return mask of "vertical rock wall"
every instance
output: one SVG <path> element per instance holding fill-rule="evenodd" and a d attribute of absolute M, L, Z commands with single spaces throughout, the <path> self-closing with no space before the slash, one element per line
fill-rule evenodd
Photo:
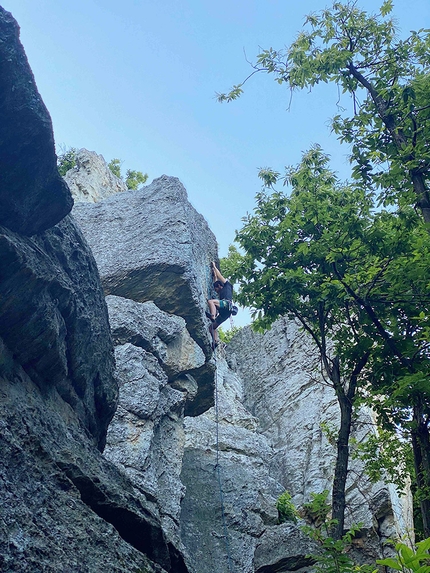
<path fill-rule="evenodd" d="M 310 495 L 331 489 L 335 456 L 335 448 L 321 430 L 322 421 L 335 429 L 339 419 L 339 410 L 333 390 L 323 382 L 319 372 L 314 347 L 294 322 L 282 318 L 264 336 L 253 333 L 249 327 L 244 328 L 226 348 L 226 360 L 220 355 L 217 360 L 217 406 L 196 418 L 185 420 L 186 443 L 182 474 L 187 493 L 182 505 L 181 528 L 182 538 L 191 555 L 190 568 L 195 573 L 214 571 L 268 572 L 308 570 L 311 562 L 305 556 L 316 549 L 301 532 L 299 524 L 288 523 L 277 525 L 276 499 L 285 489 L 290 492 L 297 508 L 310 500 Z M 359 462 L 351 460 L 347 488 L 347 525 L 362 522 L 363 528 L 354 546 L 357 560 L 372 563 L 384 554 L 384 541 L 412 529 L 411 504 L 405 506 L 391 487 L 384 483 L 370 484 Z M 353 437 L 359 440 L 372 431 L 373 419 L 368 411 L 361 409 L 354 424 Z"/>

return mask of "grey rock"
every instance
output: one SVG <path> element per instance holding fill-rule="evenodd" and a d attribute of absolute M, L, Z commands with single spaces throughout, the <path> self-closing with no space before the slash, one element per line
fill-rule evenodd
<path fill-rule="evenodd" d="M 255 573 L 274 573 L 281 572 L 286 573 L 292 571 L 309 570 L 313 563 L 313 559 L 306 556 L 310 553 L 316 554 L 319 550 L 318 544 L 314 543 L 293 523 L 284 523 L 274 527 L 269 527 L 264 531 L 257 544 L 254 559 L 254 563 Z"/>
<path fill-rule="evenodd" d="M 287 319 L 279 319 L 271 330 L 263 335 L 256 334 L 247 326 L 233 340 L 227 351 L 228 360 L 243 381 L 244 405 L 259 421 L 259 430 L 268 440 L 274 450 L 271 466 L 272 475 L 290 492 L 297 507 L 310 500 L 310 493 L 331 490 L 336 450 L 321 429 L 321 422 L 325 422 L 335 430 L 339 422 L 339 408 L 333 389 L 324 382 L 320 374 L 316 351 L 310 338 L 303 333 L 296 323 Z M 347 484 L 347 502 L 346 525 L 361 522 L 364 529 L 374 530 L 377 514 L 381 533 L 382 527 L 382 514 L 390 521 L 398 504 L 398 496 L 384 483 L 371 484 L 359 460 L 351 460 Z M 360 442 L 373 430 L 374 421 L 369 410 L 363 409 L 358 413 L 353 429 L 353 437 Z M 411 526 L 411 507 L 404 514 L 393 519 Z"/>
<path fill-rule="evenodd" d="M 207 308 L 207 297 L 212 296 L 211 287 L 210 261 L 216 260 L 217 247 L 216 240 L 203 217 L 197 213 L 188 201 L 186 192 L 179 180 L 173 177 L 162 176 L 142 189 L 114 195 L 97 204 L 83 203 L 76 204 L 73 212 L 95 256 L 106 295 L 111 294 L 139 302 L 153 301 L 161 310 L 183 317 L 191 336 L 201 347 L 209 358 L 211 354 L 207 320 L 204 313 Z"/>
<path fill-rule="evenodd" d="M 113 374 L 114 368 L 113 347 L 109 330 L 107 310 L 95 262 L 84 238 L 71 217 L 67 216 L 54 227 L 37 236 L 26 237 L 0 227 L 0 334 L 23 368 L 41 389 L 54 386 L 63 399 L 75 409 L 84 425 L 94 437 L 100 448 L 104 445 L 107 427 L 116 407 L 118 392 Z"/>
<path fill-rule="evenodd" d="M 203 351 L 191 337 L 186 327 L 185 320 L 180 317 L 161 311 L 153 302 L 139 303 L 120 297 L 110 295 L 105 298 L 109 307 L 110 322 L 115 344 L 119 345 L 127 343 L 143 348 L 157 357 L 170 382 L 176 388 L 187 392 L 186 415 L 199 415 L 213 405 L 213 391 L 214 367 L 213 363 L 207 363 Z"/>
<path fill-rule="evenodd" d="M 96 153 L 85 149 L 79 149 L 76 154 L 76 166 L 68 171 L 64 177 L 64 179 L 68 185 L 75 202 L 97 202 L 107 197 L 116 193 L 127 191 L 127 186 L 125 182 L 112 173 L 102 155 Z"/>
<path fill-rule="evenodd" d="M 51 118 L 39 94 L 23 48 L 19 40 L 19 26 L 10 13 L 0 7 L 0 200 L 2 207 L 0 213 L 0 224 L 13 231 L 28 235 L 39 233 L 54 225 L 70 212 L 73 202 L 69 189 L 59 174 L 57 169 Z"/>
<path fill-rule="evenodd" d="M 187 572 L 182 556 L 166 537 L 161 527 L 159 517 L 145 498 L 117 468 L 102 456 L 87 437 L 74 411 L 61 398 L 54 387 L 48 387 L 42 393 L 26 374 L 0 340 L 0 447 L 3 462 L 0 466 L 0 485 L 2 504 L 0 527 L 0 569 L 5 573 L 16 571 L 31 573 L 38 571 L 50 572 L 90 573 L 142 571 L 148 573 Z"/>
<path fill-rule="evenodd" d="M 215 407 L 198 417 L 185 419 L 185 449 L 181 478 L 186 487 L 181 516 L 181 538 L 188 552 L 187 563 L 193 573 L 204 573 L 222 568 L 247 573 L 268 573 L 309 570 L 311 562 L 306 556 L 318 549 L 300 530 L 300 523 L 277 525 L 276 499 L 285 489 L 290 492 L 297 508 L 310 501 L 311 493 L 331 490 L 335 457 L 335 449 L 321 430 L 321 422 L 325 421 L 335 428 L 339 421 L 339 410 L 333 390 L 323 383 L 316 362 L 316 352 L 310 341 L 294 322 L 282 318 L 264 335 L 255 334 L 247 327 L 241 330 L 226 347 L 227 366 L 220 351 L 217 360 Z M 351 460 L 347 489 L 347 526 L 361 521 L 364 526 L 351 551 L 358 563 L 374 563 L 374 559 L 387 556 L 386 539 L 411 530 L 411 504 L 403 505 L 392 488 L 385 483 L 371 484 L 367 478 L 359 461 Z M 362 409 L 358 414 L 353 434 L 359 441 L 371 431 L 373 421 L 369 411 Z"/>
<path fill-rule="evenodd" d="M 181 500 L 184 494 L 184 488 L 180 480 L 180 475 L 184 446 L 183 423 L 183 413 L 186 394 L 169 386 L 167 377 L 156 357 L 140 348 L 128 343 L 116 347 L 117 374 L 120 387 L 120 400 L 118 409 L 109 429 L 105 457 L 122 468 L 139 490 L 154 503 L 154 510 L 159 514 L 165 531 L 169 538 L 179 542 L 178 531 Z"/>
<path fill-rule="evenodd" d="M 182 503 L 181 524 L 181 537 L 189 555 L 187 563 L 192 572 L 200 573 L 219 570 L 229 570 L 253 573 L 254 553 L 258 540 L 268 525 L 273 525 L 277 523 L 276 499 L 284 490 L 270 475 L 270 460 L 273 452 L 265 437 L 257 432 L 258 422 L 242 405 L 241 384 L 235 375 L 229 371 L 225 362 L 218 356 L 216 402 L 215 407 L 198 417 L 185 419 L 185 448 L 181 478 L 186 487 L 186 494 Z"/>
<path fill-rule="evenodd" d="M 143 348 L 157 357 L 170 380 L 174 380 L 179 374 L 188 372 L 199 368 L 205 364 L 205 356 L 201 349 L 191 337 L 187 330 L 185 320 L 181 318 L 159 310 L 153 302 L 139 303 L 116 296 L 107 296 L 106 301 L 108 305 L 112 334 L 115 345 L 124 344 L 128 342 Z"/>

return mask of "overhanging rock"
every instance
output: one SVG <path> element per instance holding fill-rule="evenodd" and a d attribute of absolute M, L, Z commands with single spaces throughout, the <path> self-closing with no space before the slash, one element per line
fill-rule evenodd
<path fill-rule="evenodd" d="M 217 259 L 217 243 L 205 220 L 188 202 L 186 190 L 177 178 L 164 175 L 142 189 L 114 195 L 101 202 L 93 204 L 83 203 L 76 204 L 73 212 L 91 247 L 97 262 L 105 292 L 140 302 L 153 301 L 161 310 L 184 317 L 188 330 L 207 356 L 211 355 L 207 320 L 204 314 L 207 307 L 207 299 L 211 294 L 210 262 Z"/>
<path fill-rule="evenodd" d="M 27 235 L 31 235 L 45 230 L 59 222 L 72 208 L 73 200 L 67 185 L 58 173 L 50 115 L 39 94 L 23 48 L 19 40 L 19 26 L 12 16 L 0 6 L 0 198 L 0 224 L 11 230 Z"/>

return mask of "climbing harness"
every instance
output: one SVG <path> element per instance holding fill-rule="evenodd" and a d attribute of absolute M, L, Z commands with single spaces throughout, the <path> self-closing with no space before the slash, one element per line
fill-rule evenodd
<path fill-rule="evenodd" d="M 220 497 L 220 502 L 223 527 L 228 563 L 228 567 L 229 573 L 233 573 L 232 561 L 230 551 L 230 545 L 225 515 L 224 500 L 224 493 L 222 488 L 221 475 L 221 469 L 219 461 L 219 419 L 218 396 L 218 379 L 217 356 L 216 346 L 214 350 L 215 370 L 215 412 L 216 434 L 216 459 L 215 470 L 217 475 Z"/>

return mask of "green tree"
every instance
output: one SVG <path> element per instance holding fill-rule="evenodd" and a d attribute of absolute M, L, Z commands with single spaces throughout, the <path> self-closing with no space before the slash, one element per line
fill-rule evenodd
<path fill-rule="evenodd" d="M 143 174 L 142 172 L 133 170 L 127 170 L 126 177 L 125 181 L 128 189 L 136 190 L 139 185 L 143 185 L 148 179 L 148 173 Z"/>
<path fill-rule="evenodd" d="M 108 163 L 108 167 L 110 170 L 116 177 L 121 178 L 121 166 L 123 162 L 119 159 L 118 158 L 114 158 Z"/>
<path fill-rule="evenodd" d="M 58 170 L 61 176 L 63 176 L 71 169 L 76 166 L 76 157 L 77 149 L 72 147 L 68 149 L 63 149 L 57 158 L 57 164 Z"/>
<path fill-rule="evenodd" d="M 265 49 L 258 54 L 254 69 L 248 78 L 261 71 L 271 74 L 279 84 L 288 86 L 291 90 L 310 89 L 322 82 L 334 82 L 341 92 L 349 94 L 352 99 L 351 109 L 335 116 L 331 126 L 341 141 L 350 145 L 354 177 L 374 186 L 385 203 L 415 204 L 420 209 L 426 222 L 430 223 L 430 150 L 428 144 L 430 133 L 430 58 L 430 30 L 413 31 L 405 41 L 398 38 L 395 22 L 391 17 L 392 1 L 386 0 L 377 14 L 369 14 L 357 7 L 356 1 L 334 2 L 331 8 L 307 16 L 304 29 L 290 46 L 283 50 Z M 218 94 L 219 101 L 230 101 L 239 97 L 243 90 L 243 81 L 226 94 Z"/>
<path fill-rule="evenodd" d="M 349 456 L 349 440 L 354 402 L 361 387 L 369 394 L 372 387 L 380 396 L 380 415 L 393 424 L 409 424 L 410 435 L 419 434 L 422 439 L 415 454 L 425 458 L 430 450 L 428 439 L 428 396 L 423 387 L 423 377 L 429 374 L 428 343 L 420 336 L 426 323 L 419 316 L 429 310 L 429 249 L 422 249 L 429 237 L 412 208 L 405 207 L 397 213 L 374 210 L 372 198 L 360 185 L 342 185 L 328 168 L 328 157 L 316 146 L 305 154 L 299 167 L 288 169 L 283 181 L 292 187 L 291 195 L 276 191 L 259 193 L 254 214 L 247 217 L 236 238 L 243 254 L 232 248 L 225 264 L 228 274 L 239 283 L 238 302 L 255 309 L 255 328 L 267 328 L 279 316 L 288 314 L 299 320 L 319 350 L 323 374 L 333 387 L 339 403 L 341 415 L 332 497 L 333 539 L 341 539 L 343 532 L 346 481 Z M 280 175 L 263 169 L 259 174 L 270 188 Z M 415 405 L 410 396 L 414 394 L 421 410 L 411 420 L 411 412 Z"/>
<path fill-rule="evenodd" d="M 57 159 L 57 164 L 60 175 L 63 176 L 71 169 L 76 166 L 76 159 L 77 149 L 72 147 L 68 149 L 66 148 L 62 149 L 60 154 Z M 140 171 L 132 170 L 128 169 L 126 172 L 125 182 L 128 189 L 136 190 L 138 186 L 144 184 L 148 178 L 148 174 Z M 116 176 L 121 179 L 123 179 L 121 172 L 121 168 L 123 161 L 117 158 L 113 158 L 108 164 L 110 171 Z"/>
<path fill-rule="evenodd" d="M 146 172 L 145 174 L 140 171 L 132 170 L 128 169 L 126 172 L 125 182 L 128 189 L 137 190 L 138 186 L 145 183 L 148 179 L 148 175 Z M 122 161 L 116 157 L 109 162 L 108 166 L 114 175 L 121 179 L 123 179 L 121 171 Z"/>

